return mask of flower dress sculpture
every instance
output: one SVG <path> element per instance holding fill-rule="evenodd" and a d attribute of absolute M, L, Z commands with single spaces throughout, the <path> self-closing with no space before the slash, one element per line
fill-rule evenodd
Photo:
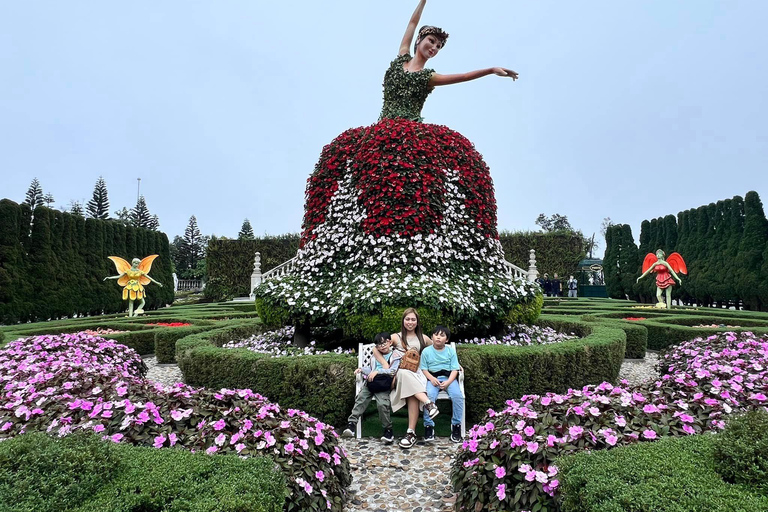
<path fill-rule="evenodd" d="M 434 70 L 426 68 L 413 72 L 406 69 L 414 58 L 407 52 L 410 39 L 387 69 L 384 80 L 384 102 L 379 121 L 374 125 L 347 130 L 325 147 L 307 184 L 305 211 L 300 247 L 291 274 L 263 283 L 255 293 L 262 318 L 279 316 L 281 321 L 343 326 L 348 334 L 364 334 L 366 317 L 381 316 L 385 308 L 426 307 L 438 313 L 447 324 L 502 322 L 518 303 L 534 300 L 535 286 L 510 275 L 498 237 L 495 196 L 489 169 L 469 139 L 448 127 L 420 122 L 423 104 L 434 88 Z M 446 34 L 435 27 L 422 27 L 416 45 L 420 52 L 422 39 Z M 472 72 L 482 76 L 496 72 L 515 73 L 501 68 Z M 425 1 L 421 1 L 411 21 L 414 30 Z M 466 77 L 446 84 L 476 78 L 467 74 L 442 77 Z"/>

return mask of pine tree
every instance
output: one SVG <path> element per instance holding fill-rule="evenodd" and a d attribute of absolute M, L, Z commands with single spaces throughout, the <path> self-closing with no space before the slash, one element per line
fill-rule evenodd
<path fill-rule="evenodd" d="M 151 217 L 149 222 L 148 229 L 152 230 L 153 231 L 157 231 L 159 228 L 160 223 L 159 222 L 159 218 L 156 214 Z"/>
<path fill-rule="evenodd" d="M 198 227 L 196 217 L 192 215 L 185 230 L 178 257 L 180 263 L 178 269 L 180 277 L 187 278 L 191 275 L 198 262 L 203 256 L 203 248 L 204 240 Z"/>
<path fill-rule="evenodd" d="M 47 193 L 49 194 L 44 195 L 43 200 L 48 208 L 52 208 L 52 205 L 55 201 L 54 197 L 51 193 Z"/>
<path fill-rule="evenodd" d="M 633 292 L 637 277 L 640 275 L 638 264 L 638 249 L 633 237 L 630 224 L 623 224 L 621 230 L 621 236 L 622 244 L 618 259 L 618 263 L 623 292 L 631 298 L 637 298 Z"/>
<path fill-rule="evenodd" d="M 763 254 L 768 246 L 768 221 L 765 216 L 762 203 L 757 192 L 751 191 L 746 194 L 744 206 L 745 210 L 744 230 L 739 249 L 739 255 L 733 263 L 739 270 L 739 276 L 737 280 L 737 289 L 743 298 L 745 307 L 755 310 L 760 310 L 767 304 L 766 297 L 760 295 L 761 281 L 761 268 L 763 264 Z"/>
<path fill-rule="evenodd" d="M 116 221 L 125 226 L 131 225 L 131 211 L 124 207 L 123 208 L 114 212 L 115 218 Z"/>
<path fill-rule="evenodd" d="M 32 182 L 26 194 L 25 199 L 23 203 L 29 205 L 33 209 L 44 205 L 45 200 L 41 185 L 37 178 L 35 177 Z"/>
<path fill-rule="evenodd" d="M 131 211 L 130 217 L 131 225 L 135 227 L 148 228 L 150 226 L 152 219 L 151 215 L 148 209 L 143 195 L 139 197 L 139 198 L 135 207 Z"/>
<path fill-rule="evenodd" d="M 254 240 L 255 238 L 253 230 L 251 225 L 248 219 L 246 218 L 243 223 L 240 231 L 238 235 L 238 240 Z"/>
<path fill-rule="evenodd" d="M 69 213 L 80 217 L 84 217 L 84 211 L 82 207 L 79 202 L 75 201 L 71 201 L 70 206 Z"/>
<path fill-rule="evenodd" d="M 607 226 L 605 235 L 606 243 L 606 249 L 603 264 L 605 281 L 607 294 L 612 298 L 624 298 L 621 281 L 619 274 L 618 259 L 621 229 L 619 225 Z"/>
<path fill-rule="evenodd" d="M 102 176 L 100 176 L 95 185 L 92 198 L 87 202 L 87 211 L 89 218 L 105 219 L 109 218 L 109 204 L 107 188 L 105 181 Z"/>

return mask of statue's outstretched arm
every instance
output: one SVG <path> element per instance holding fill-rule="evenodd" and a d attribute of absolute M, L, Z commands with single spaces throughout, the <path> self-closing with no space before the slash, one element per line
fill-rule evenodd
<path fill-rule="evenodd" d="M 665 265 L 668 269 L 673 277 L 681 284 L 682 284 L 682 282 L 678 275 L 667 261 L 663 261 L 661 260 L 657 263 L 661 263 Z"/>
<path fill-rule="evenodd" d="M 403 55 L 409 53 L 411 45 L 414 35 L 422 14 L 422 12 L 426 3 L 426 0 L 420 0 L 409 22 L 402 40 L 399 51 L 399 55 Z"/>
<path fill-rule="evenodd" d="M 117 279 L 118 279 L 125 275 L 125 273 L 121 273 L 121 274 L 114 276 L 109 276 L 104 278 L 104 281 L 108 280 Z"/>
<path fill-rule="evenodd" d="M 498 76 L 507 77 L 517 80 L 519 76 L 517 72 L 509 69 L 498 67 L 487 68 L 460 74 L 452 74 L 444 75 L 436 73 L 432 74 L 429 81 L 429 86 L 439 86 L 448 85 L 470 81 L 493 74 Z"/>
<path fill-rule="evenodd" d="M 163 286 L 162 283 L 159 282 L 155 280 L 150 276 L 148 274 L 144 273 L 143 275 L 152 282 L 162 287 Z"/>
<path fill-rule="evenodd" d="M 647 269 L 641 276 L 637 278 L 636 282 L 638 282 L 653 270 L 653 268 L 656 264 L 656 263 Z"/>

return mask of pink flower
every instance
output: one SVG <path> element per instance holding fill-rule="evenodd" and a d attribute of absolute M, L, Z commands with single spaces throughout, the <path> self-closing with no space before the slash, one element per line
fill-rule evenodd
<path fill-rule="evenodd" d="M 580 437 L 583 433 L 584 429 L 580 426 L 573 426 L 569 427 L 569 435 L 570 435 L 572 439 L 576 439 Z"/>
<path fill-rule="evenodd" d="M 548 477 L 546 473 L 540 471 L 536 471 L 535 474 L 535 479 L 540 483 L 545 483 L 548 481 Z"/>
<path fill-rule="evenodd" d="M 213 424 L 213 427 L 215 431 L 219 431 L 223 430 L 226 426 L 226 423 L 224 419 L 220 419 Z"/>
<path fill-rule="evenodd" d="M 478 445 L 478 441 L 474 440 L 469 440 L 468 445 L 468 449 L 469 451 L 474 453 L 477 452 Z"/>
<path fill-rule="evenodd" d="M 524 430 L 524 434 L 529 437 L 534 435 L 535 431 L 534 427 L 530 426 L 527 426 Z"/>
<path fill-rule="evenodd" d="M 695 434 L 695 430 L 689 425 L 688 424 L 684 424 L 682 428 L 682 429 L 686 434 L 691 435 Z"/>
<path fill-rule="evenodd" d="M 537 452 L 539 448 L 539 444 L 536 442 L 528 442 L 526 446 L 528 452 L 532 453 L 536 453 Z"/>
<path fill-rule="evenodd" d="M 226 439 L 226 435 L 222 433 L 217 436 L 214 441 L 216 445 L 221 446 L 225 443 Z"/>
<path fill-rule="evenodd" d="M 648 429 L 647 429 L 643 431 L 643 437 L 650 440 L 658 438 L 657 437 L 657 435 L 655 431 Z"/>
<path fill-rule="evenodd" d="M 506 485 L 504 484 L 499 484 L 496 488 L 496 495 L 499 500 L 500 501 L 504 500 L 506 496 Z"/>
<path fill-rule="evenodd" d="M 218 447 L 214 446 L 210 446 L 205 452 L 206 453 L 210 455 L 211 455 L 218 451 Z"/>
<path fill-rule="evenodd" d="M 285 444 L 284 449 L 286 453 L 290 453 L 294 452 L 295 448 L 294 444 L 289 442 L 290 443 Z M 327 453 L 325 454 L 328 458 L 328 462 L 330 462 L 330 457 Z"/>
<path fill-rule="evenodd" d="M 522 464 L 518 470 L 519 472 L 526 473 L 530 472 L 532 469 L 530 465 L 528 464 Z"/>
<path fill-rule="evenodd" d="M 479 463 L 479 458 L 477 458 L 475 459 L 463 462 L 463 466 L 466 468 L 467 468 L 471 467 Z"/>
<path fill-rule="evenodd" d="M 321 482 L 323 482 L 325 478 L 325 475 L 323 471 L 318 471 L 315 473 L 315 477 Z"/>
<path fill-rule="evenodd" d="M 10 429 L 13 425 L 14 424 L 10 422 L 6 422 L 0 427 L 0 431 L 6 431 Z"/>
<path fill-rule="evenodd" d="M 609 445 L 614 447 L 618 439 L 617 436 L 613 435 L 614 434 L 610 434 L 605 437 L 605 442 Z"/>
<path fill-rule="evenodd" d="M 495 470 L 496 479 L 497 478 L 501 479 L 505 477 L 506 475 L 506 468 L 497 466 Z"/>
<path fill-rule="evenodd" d="M 512 437 L 512 443 L 511 443 L 513 447 L 523 446 L 525 443 L 522 436 L 518 434 L 514 434 Z"/>
<path fill-rule="evenodd" d="M 124 436 L 123 435 L 118 433 L 119 434 L 115 434 L 110 437 L 110 440 L 115 443 L 120 443 Z"/>
<path fill-rule="evenodd" d="M 658 408 L 654 405 L 652 404 L 648 404 L 644 406 L 643 411 L 644 412 L 648 414 L 656 413 L 660 412 Z"/>
<path fill-rule="evenodd" d="M 550 405 L 552 399 L 551 398 L 551 397 L 546 396 L 541 398 L 541 405 L 546 406 Z"/>
<path fill-rule="evenodd" d="M 156 448 L 161 448 L 164 444 L 166 440 L 166 438 L 164 435 L 160 435 L 155 437 L 153 446 Z"/>
<path fill-rule="evenodd" d="M 235 445 L 236 452 L 239 453 L 244 449 L 246 448 L 246 445 L 242 443 L 239 443 Z"/>
<path fill-rule="evenodd" d="M 489 446 L 490 449 L 494 449 L 501 443 L 497 440 L 494 440 Z"/>
<path fill-rule="evenodd" d="M 177 442 L 177 434 L 176 434 L 172 432 L 168 436 L 168 438 L 170 442 L 170 446 L 174 446 Z"/>

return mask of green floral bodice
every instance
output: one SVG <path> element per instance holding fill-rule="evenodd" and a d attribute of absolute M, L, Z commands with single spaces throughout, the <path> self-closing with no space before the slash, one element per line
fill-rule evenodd
<path fill-rule="evenodd" d="M 384 90 L 384 101 L 379 120 L 387 118 L 402 118 L 417 121 L 422 121 L 421 112 L 426 99 L 434 88 L 429 86 L 429 80 L 434 70 L 426 68 L 416 72 L 408 72 L 404 70 L 403 65 L 412 59 L 411 55 L 405 54 L 394 59 L 385 74 L 383 86 Z"/>

